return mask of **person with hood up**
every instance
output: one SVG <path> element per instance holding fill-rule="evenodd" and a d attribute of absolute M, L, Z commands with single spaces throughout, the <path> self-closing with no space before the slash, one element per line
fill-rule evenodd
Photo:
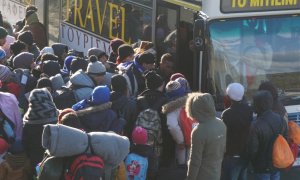
<path fill-rule="evenodd" d="M 120 121 L 121 119 L 117 117 L 117 114 L 111 109 L 110 94 L 110 89 L 106 86 L 97 86 L 93 91 L 90 98 L 81 101 L 72 106 L 72 109 L 75 110 L 78 117 L 86 132 L 104 132 L 113 131 L 119 134 L 122 133 L 125 122 Z"/>
<path fill-rule="evenodd" d="M 221 175 L 221 166 L 226 147 L 226 126 L 220 119 L 216 118 L 216 112 L 213 98 L 210 94 L 206 93 L 190 93 L 186 102 L 186 106 L 185 106 L 188 117 L 189 117 L 199 122 L 199 124 L 193 129 L 191 137 L 191 149 L 188 164 L 187 180 L 197 180 L 201 179 L 210 180 L 219 180 Z"/>
<path fill-rule="evenodd" d="M 276 135 L 279 133 L 287 140 L 288 138 L 288 130 L 287 125 L 283 118 L 278 114 L 272 111 L 273 102 L 273 98 L 270 92 L 265 90 L 263 90 L 256 93 L 253 98 L 253 104 L 255 113 L 257 113 L 257 118 L 252 124 L 250 131 L 249 138 L 247 146 L 247 154 L 250 161 L 251 161 L 254 172 L 255 179 L 258 180 L 270 179 L 271 180 L 280 180 L 280 171 L 273 166 L 272 158 L 272 154 L 273 144 L 271 143 Z"/>
<path fill-rule="evenodd" d="M 288 122 L 288 115 L 286 110 L 284 106 L 280 101 L 278 96 L 278 92 L 277 89 L 272 82 L 268 81 L 264 82 L 262 82 L 259 87 L 258 90 L 265 90 L 270 92 L 273 98 L 273 100 L 272 111 L 279 114 L 286 122 L 287 124 Z"/>
<path fill-rule="evenodd" d="M 244 87 L 239 83 L 232 83 L 227 86 L 226 93 L 231 101 L 231 106 L 222 112 L 221 118 L 225 124 L 227 128 L 227 134 L 226 151 L 222 165 L 223 172 L 221 180 L 247 180 L 247 168 L 248 164 L 246 151 L 247 145 L 247 141 L 250 129 L 251 123 L 253 119 L 253 112 L 251 107 L 243 101 L 244 93 Z"/>
<path fill-rule="evenodd" d="M 43 126 L 47 124 L 56 124 L 59 112 L 56 107 L 53 101 L 52 97 L 50 93 L 45 87 L 41 89 L 35 89 L 30 93 L 28 101 L 29 101 L 29 107 L 23 118 L 24 125 L 23 132 L 23 143 L 24 149 L 27 155 L 30 159 L 31 163 L 32 172 L 35 172 L 35 168 L 38 163 L 42 161 L 45 150 L 42 146 L 42 140 Z"/>
<path fill-rule="evenodd" d="M 64 65 L 64 61 L 68 55 L 68 51 L 69 49 L 67 45 L 60 43 L 55 43 L 51 46 L 54 52 L 54 56 L 55 54 L 58 58 L 58 61 L 61 67 L 65 66 Z"/>
<path fill-rule="evenodd" d="M 18 34 L 20 34 L 26 31 L 30 31 L 31 32 L 33 37 L 33 41 L 35 42 L 39 49 L 42 49 L 48 45 L 48 40 L 45 26 L 41 23 L 39 21 L 38 16 L 36 12 L 36 10 L 29 10 L 26 12 L 25 21 L 25 25 L 23 28 Z"/>
<path fill-rule="evenodd" d="M 180 119 L 180 115 L 182 108 L 184 108 L 186 101 L 187 98 L 186 93 L 179 83 L 175 81 L 170 81 L 166 86 L 166 94 L 169 99 L 169 102 L 162 107 L 162 112 L 166 115 L 167 119 L 167 123 L 168 129 L 172 137 L 176 144 L 176 146 L 173 151 L 175 150 L 177 164 L 181 165 L 185 165 L 187 163 L 190 147 L 187 147 L 185 141 L 184 134 L 182 131 L 183 126 L 182 128 L 180 125 L 181 123 Z"/>
<path fill-rule="evenodd" d="M 21 52 L 25 52 L 27 51 L 26 46 L 26 44 L 20 41 L 16 41 L 14 42 L 10 45 L 10 49 L 11 55 L 9 59 L 7 61 L 7 66 L 9 66 L 12 70 L 13 68 L 13 61 L 14 57 L 21 53 Z"/>
<path fill-rule="evenodd" d="M 129 97 L 128 88 L 126 80 L 122 75 L 113 75 L 111 81 L 111 87 L 112 91 L 110 95 L 110 100 L 112 103 L 112 110 L 113 110 L 117 113 L 118 117 L 124 118 L 126 122 L 124 129 L 124 135 L 128 137 L 130 140 L 130 136 L 135 124 L 135 120 L 137 115 L 137 111 L 136 102 L 134 99 Z"/>
<path fill-rule="evenodd" d="M 29 52 L 33 54 L 34 54 L 34 59 L 37 59 L 40 54 L 40 50 L 39 49 L 35 43 L 35 41 L 34 41 L 32 33 L 29 31 L 24 31 L 19 34 L 17 39 L 20 41 L 25 43 L 28 51 Z"/>

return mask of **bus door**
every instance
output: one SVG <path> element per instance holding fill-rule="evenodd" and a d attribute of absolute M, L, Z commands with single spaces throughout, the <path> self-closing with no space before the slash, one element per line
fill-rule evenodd
<path fill-rule="evenodd" d="M 193 89 L 196 89 L 195 79 L 192 79 L 198 77 L 194 69 L 195 57 L 194 52 L 190 45 L 193 39 L 193 28 L 194 12 L 179 5 L 173 4 L 174 3 L 160 1 L 157 5 L 156 14 L 155 40 L 158 53 L 158 58 L 165 53 L 171 53 L 175 62 L 175 71 L 184 74 Z"/>

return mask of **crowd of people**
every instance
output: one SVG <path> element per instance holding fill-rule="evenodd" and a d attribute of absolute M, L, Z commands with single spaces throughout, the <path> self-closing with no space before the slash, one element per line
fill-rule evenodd
<path fill-rule="evenodd" d="M 82 53 L 69 49 L 67 45 L 56 43 L 48 47 L 46 39 L 36 36 L 37 28 L 30 28 L 33 22 L 37 22 L 36 9 L 28 8 L 25 19 L 25 26 L 10 36 L 4 27 L 0 27 L 0 78 L 1 82 L 0 95 L 0 151 L 1 155 L 0 168 L 0 179 L 32 179 L 38 177 L 41 173 L 46 152 L 48 156 L 56 156 L 45 139 L 53 138 L 48 133 L 56 128 L 72 132 L 72 136 L 67 134 L 64 138 L 70 140 L 66 144 L 64 156 L 68 156 L 80 142 L 74 139 L 78 133 L 83 132 L 92 138 L 88 148 L 92 145 L 91 152 L 104 159 L 104 172 L 102 178 L 106 180 L 113 179 L 172 179 L 239 180 L 247 180 L 247 169 L 250 162 L 252 164 L 256 179 L 280 179 L 279 170 L 273 167 L 269 155 L 272 144 L 269 143 L 279 129 L 288 141 L 287 114 L 277 95 L 276 88 L 269 82 L 262 83 L 253 99 L 253 106 L 248 105 L 244 97 L 244 87 L 238 83 L 229 84 L 226 91 L 227 98 L 225 103 L 227 107 L 222 114 L 221 119 L 217 118 L 213 96 L 207 93 L 192 92 L 188 82 L 184 75 L 176 72 L 171 54 L 164 54 L 160 59 L 160 64 L 155 64 L 157 56 L 152 42 L 142 42 L 134 48 L 117 38 L 110 41 L 111 55 L 97 48 L 89 49 L 85 58 Z M 107 145 L 105 153 L 97 148 L 93 136 L 116 138 L 125 145 L 127 140 L 130 146 L 120 145 Z M 112 163 L 108 160 L 111 156 L 120 157 Z M 85 152 L 79 152 L 76 156 Z"/>

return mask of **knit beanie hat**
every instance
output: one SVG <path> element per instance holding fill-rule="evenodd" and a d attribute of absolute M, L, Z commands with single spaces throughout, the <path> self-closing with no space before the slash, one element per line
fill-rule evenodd
<path fill-rule="evenodd" d="M 115 74 L 117 75 L 113 75 L 111 79 L 111 87 L 112 91 L 118 92 L 122 93 L 122 94 L 126 92 L 128 87 L 127 84 L 126 78 L 123 76 L 119 74 Z"/>
<path fill-rule="evenodd" d="M 180 77 L 185 78 L 185 76 L 183 74 L 179 73 L 175 73 L 171 75 L 170 79 L 171 81 L 175 81 L 176 79 Z"/>
<path fill-rule="evenodd" d="M 213 97 L 208 93 L 190 93 L 186 102 L 185 109 L 189 118 L 194 119 L 200 122 L 203 121 L 214 119 L 216 116 L 216 111 L 215 109 Z"/>
<path fill-rule="evenodd" d="M 60 66 L 58 62 L 56 61 L 48 60 L 50 61 L 45 61 L 43 67 L 43 73 L 44 73 L 50 77 L 60 73 Z"/>
<path fill-rule="evenodd" d="M 59 89 L 63 86 L 65 86 L 65 83 L 63 79 L 61 74 L 59 73 L 54 76 L 52 76 L 49 78 L 52 84 L 52 87 L 54 91 L 58 90 Z"/>
<path fill-rule="evenodd" d="M 46 124 L 48 123 L 57 121 L 58 113 L 59 113 L 53 101 L 52 97 L 50 93 L 46 88 L 41 88 L 43 89 L 35 89 L 30 93 L 28 101 L 29 101 L 29 107 L 27 111 L 24 116 L 23 120 L 25 123 L 34 124 Z"/>
<path fill-rule="evenodd" d="M 12 73 L 8 67 L 0 64 L 0 79 L 3 83 L 4 82 L 6 81 L 9 76 L 10 78 L 10 76 Z"/>
<path fill-rule="evenodd" d="M 146 86 L 147 88 L 151 90 L 155 90 L 162 85 L 163 85 L 163 81 L 164 82 L 161 76 L 159 75 L 154 71 L 149 71 L 145 76 L 146 82 L 145 80 Z"/>
<path fill-rule="evenodd" d="M 71 63 L 70 69 L 72 74 L 73 74 L 80 69 L 83 69 L 81 70 L 86 71 L 88 64 L 88 63 L 85 59 L 81 58 L 76 57 L 78 58 L 73 59 Z"/>
<path fill-rule="evenodd" d="M 44 78 L 40 78 L 37 82 L 37 86 L 35 87 L 40 88 L 45 88 L 50 87 L 52 90 L 52 84 L 49 78 L 43 77 Z"/>
<path fill-rule="evenodd" d="M 10 49 L 13 53 L 14 55 L 18 55 L 21 51 L 26 49 L 26 44 L 20 41 L 16 41 L 14 42 L 10 45 Z"/>
<path fill-rule="evenodd" d="M 93 75 L 104 75 L 106 74 L 106 70 L 105 66 L 102 63 L 98 61 L 98 58 L 94 55 L 93 55 L 89 57 L 90 64 L 89 62 L 87 69 L 87 73 Z"/>
<path fill-rule="evenodd" d="M 148 137 L 147 130 L 142 127 L 138 126 L 136 127 L 135 127 L 132 133 L 132 139 L 133 143 L 138 144 L 145 145 L 147 143 L 148 139 Z"/>
<path fill-rule="evenodd" d="M 133 49 L 130 45 L 126 44 L 122 44 L 118 49 L 118 55 L 121 62 L 126 58 L 131 55 L 134 54 L 134 50 Z"/>
<path fill-rule="evenodd" d="M 241 101 L 243 99 L 244 93 L 244 87 L 239 83 L 233 83 L 229 84 L 226 90 L 226 94 L 228 95 L 231 100 L 237 101 Z"/>
<path fill-rule="evenodd" d="M 94 55 L 99 58 L 100 57 L 104 55 L 106 55 L 106 53 L 98 48 L 92 47 L 94 48 L 90 48 L 87 53 L 88 58 L 89 57 L 93 55 Z"/>
<path fill-rule="evenodd" d="M 0 39 L 2 39 L 6 38 L 6 37 L 8 34 L 7 30 L 5 28 L 0 26 Z"/>
<path fill-rule="evenodd" d="M 184 78 L 183 77 L 179 77 L 175 79 L 175 81 L 180 83 L 182 87 L 185 91 L 186 93 L 190 93 L 191 91 L 188 81 Z"/>
<path fill-rule="evenodd" d="M 46 53 L 53 54 L 54 56 L 54 51 L 52 47 L 45 47 L 40 51 L 40 55 L 42 55 Z"/>
<path fill-rule="evenodd" d="M 92 97 L 91 98 L 93 103 L 97 105 L 103 104 L 109 102 L 110 98 L 110 89 L 106 86 L 99 86 L 95 87 L 92 93 Z"/>
<path fill-rule="evenodd" d="M 31 66 L 34 61 L 34 55 L 31 53 L 27 52 L 23 52 L 19 54 L 13 58 L 13 65 L 15 69 L 19 68 L 26 69 L 31 69 Z"/>
<path fill-rule="evenodd" d="M 17 39 L 23 42 L 28 45 L 32 45 L 34 41 L 33 40 L 33 36 L 31 32 L 30 31 L 26 31 L 20 34 L 19 35 Z"/>
<path fill-rule="evenodd" d="M 5 153 L 8 149 L 9 147 L 8 143 L 4 140 L 6 139 L 0 138 L 0 154 L 1 154 Z"/>
<path fill-rule="evenodd" d="M 184 96 L 186 94 L 185 90 L 181 85 L 179 82 L 173 81 L 169 81 L 166 86 L 166 94 L 168 98 L 172 99 L 176 99 L 176 98 Z"/>
<path fill-rule="evenodd" d="M 124 41 L 118 38 L 114 39 L 110 41 L 110 46 L 113 52 L 117 52 L 119 47 L 123 44 L 124 44 Z"/>
<path fill-rule="evenodd" d="M 2 49 L 0 49 L 0 60 L 6 57 L 6 54 L 4 50 Z"/>

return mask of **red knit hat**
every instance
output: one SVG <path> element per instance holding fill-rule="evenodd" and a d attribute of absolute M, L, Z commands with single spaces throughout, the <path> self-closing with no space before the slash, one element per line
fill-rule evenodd
<path fill-rule="evenodd" d="M 147 130 L 139 126 L 135 127 L 135 128 L 132 133 L 132 139 L 133 143 L 138 144 L 146 144 L 148 140 L 148 137 Z"/>
<path fill-rule="evenodd" d="M 0 138 L 0 154 L 2 154 L 8 150 L 9 146 L 7 142 L 2 138 Z"/>
<path fill-rule="evenodd" d="M 171 75 L 170 80 L 170 81 L 174 81 L 178 78 L 180 77 L 185 78 L 185 76 L 183 74 L 179 73 L 175 73 Z"/>

